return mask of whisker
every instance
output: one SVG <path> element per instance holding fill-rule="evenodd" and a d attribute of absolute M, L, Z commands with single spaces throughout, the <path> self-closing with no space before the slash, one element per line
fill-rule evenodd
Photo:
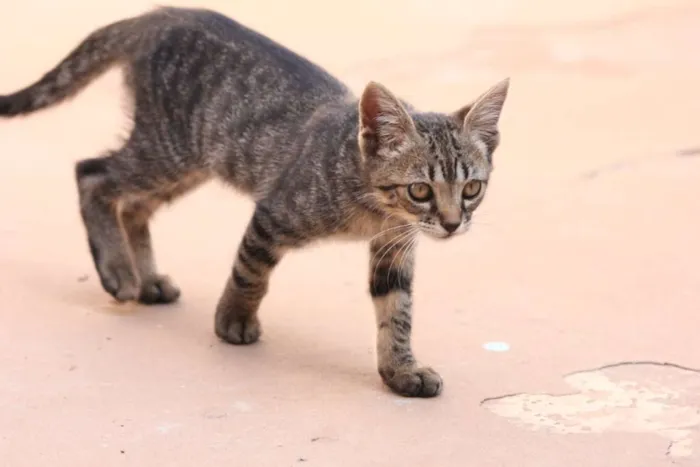
<path fill-rule="evenodd" d="M 378 262 L 380 262 L 387 253 L 396 245 L 415 232 L 412 228 L 410 231 L 400 233 L 385 244 L 380 247 L 375 253 L 372 258 L 373 259 L 383 251 L 384 253 Z"/>
<path fill-rule="evenodd" d="M 405 228 L 409 227 L 413 227 L 413 224 L 400 224 L 402 225 L 391 227 L 381 231 L 372 237 L 370 238 L 369 242 L 371 242 L 376 239 L 376 238 L 385 234 L 391 231 Z"/>
<path fill-rule="evenodd" d="M 419 240 L 419 236 L 416 236 L 411 243 L 411 246 L 409 247 L 409 251 L 405 254 L 403 260 L 404 264 L 407 259 L 409 254 L 411 258 L 412 263 L 415 256 L 415 250 L 417 246 Z M 414 267 L 414 264 L 412 264 L 412 267 Z M 403 265 L 401 265 L 401 268 L 403 268 Z"/>
<path fill-rule="evenodd" d="M 397 266 L 399 271 L 403 271 L 403 267 L 407 259 L 409 254 L 412 253 L 412 248 L 418 240 L 418 235 L 412 238 L 403 246 L 401 248 L 395 257 L 393 258 L 387 271 L 387 278 L 396 258 L 400 258 Z M 401 282 L 402 278 L 402 274 L 399 274 L 399 288 L 404 288 Z"/>
<path fill-rule="evenodd" d="M 404 249 L 408 247 L 413 239 L 411 237 L 411 239 L 399 248 L 398 252 L 394 255 L 387 269 L 387 280 L 389 277 L 389 275 L 394 263 L 400 256 L 404 250 Z M 399 266 L 399 271 L 401 270 L 399 265 L 396 266 Z"/>
<path fill-rule="evenodd" d="M 412 235 L 416 235 L 415 234 L 417 230 L 414 228 L 407 232 L 402 233 L 397 236 L 393 238 L 379 249 L 372 257 L 371 262 L 375 264 L 374 269 L 371 276 L 371 280 L 374 280 L 378 268 L 384 258 L 391 250 L 396 245 Z M 381 257 L 375 262 L 374 260 L 379 254 L 382 250 L 385 250 Z"/>

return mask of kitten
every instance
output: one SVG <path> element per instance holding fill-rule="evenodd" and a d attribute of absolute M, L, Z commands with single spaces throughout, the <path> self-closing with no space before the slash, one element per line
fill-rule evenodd
<path fill-rule="evenodd" d="M 259 340 L 261 329 L 257 313 L 272 272 L 287 251 L 320 239 L 341 236 L 370 240 L 369 290 L 374 302 L 378 327 L 377 346 L 378 371 L 385 383 L 399 395 L 429 397 L 440 394 L 443 380 L 432 368 L 418 365 L 410 347 L 414 247 L 419 231 L 444 240 L 468 231 L 472 215 L 483 199 L 499 139 L 498 122 L 510 83 L 506 78 L 472 103 L 451 114 L 418 112 L 379 83 L 369 82 L 358 100 L 347 87 L 318 66 L 269 39 L 218 13 L 199 9 L 161 8 L 97 29 L 52 70 L 26 89 L 0 98 L 0 116 L 20 116 L 57 104 L 79 92 L 113 64 L 124 67 L 126 88 L 134 103 L 133 130 L 121 148 L 78 162 L 75 169 L 81 212 L 91 253 L 103 288 L 118 301 L 134 300 L 146 304 L 174 302 L 181 293 L 171 280 L 156 270 L 148 223 L 155 210 L 216 176 L 254 199 L 257 203 L 215 313 L 215 333 L 231 344 L 249 344 Z"/>

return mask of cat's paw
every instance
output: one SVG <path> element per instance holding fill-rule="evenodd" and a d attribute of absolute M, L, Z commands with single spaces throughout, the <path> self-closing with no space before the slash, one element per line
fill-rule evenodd
<path fill-rule="evenodd" d="M 443 382 L 441 377 L 436 371 L 429 367 L 409 367 L 394 369 L 390 368 L 380 369 L 379 372 L 385 384 L 397 394 L 408 397 L 421 397 L 425 398 L 438 396 L 442 392 Z"/>
<path fill-rule="evenodd" d="M 119 302 L 136 301 L 140 293 L 140 288 L 137 281 L 128 265 L 123 265 L 107 263 L 98 267 L 98 271 L 100 282 L 104 290 L 110 294 L 113 298 Z"/>
<path fill-rule="evenodd" d="M 172 281 L 168 276 L 156 276 L 155 277 L 145 280 L 141 286 L 140 293 L 138 300 L 140 303 L 148 305 L 155 304 L 168 304 L 177 301 L 180 296 L 180 290 Z"/>
<path fill-rule="evenodd" d="M 245 318 L 234 316 L 230 316 L 225 319 L 217 319 L 215 329 L 216 335 L 223 340 L 234 345 L 244 345 L 251 344 L 259 340 L 262 332 L 259 320 L 253 315 Z"/>

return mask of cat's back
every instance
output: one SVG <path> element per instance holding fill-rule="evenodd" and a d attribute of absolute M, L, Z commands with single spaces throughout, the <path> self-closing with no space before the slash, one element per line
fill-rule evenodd
<path fill-rule="evenodd" d="M 351 93 L 344 84 L 321 67 L 277 42 L 229 17 L 212 10 L 195 8 L 162 7 L 152 12 L 155 18 L 183 31 L 198 32 L 205 35 L 212 41 L 216 41 L 221 48 L 214 52 L 238 57 L 246 62 L 255 64 L 254 72 L 266 82 L 286 85 L 297 91 L 333 95 L 347 95 Z"/>

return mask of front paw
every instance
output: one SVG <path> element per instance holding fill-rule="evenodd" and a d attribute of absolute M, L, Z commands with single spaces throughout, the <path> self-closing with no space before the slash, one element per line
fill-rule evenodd
<path fill-rule="evenodd" d="M 397 369 L 389 368 L 380 369 L 379 372 L 385 384 L 397 394 L 408 397 L 421 397 L 425 398 L 438 396 L 442 392 L 443 382 L 441 376 L 430 367 L 409 367 Z"/>
<path fill-rule="evenodd" d="M 230 313 L 217 313 L 215 325 L 215 331 L 217 336 L 221 339 L 229 343 L 236 345 L 244 345 L 251 344 L 259 340 L 262 333 L 260 323 L 256 315 L 251 315 L 241 316 Z"/>

